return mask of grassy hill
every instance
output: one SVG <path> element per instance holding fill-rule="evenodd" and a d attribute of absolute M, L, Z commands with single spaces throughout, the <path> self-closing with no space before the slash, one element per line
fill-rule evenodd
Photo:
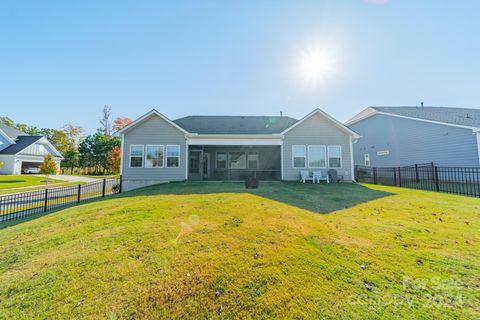
<path fill-rule="evenodd" d="M 0 229 L 0 319 L 52 319 L 73 318 L 84 319 L 247 318 L 347 319 L 428 318 L 480 318 L 480 199 L 387 187 L 351 185 L 306 185 L 286 183 L 262 184 L 258 190 L 249 193 L 238 183 L 180 183 L 152 187 L 56 212 L 33 220 Z"/>

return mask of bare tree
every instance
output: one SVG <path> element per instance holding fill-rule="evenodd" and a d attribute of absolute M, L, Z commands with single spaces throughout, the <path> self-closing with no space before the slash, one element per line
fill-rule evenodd
<path fill-rule="evenodd" d="M 112 120 L 111 109 L 112 108 L 107 105 L 106 104 L 103 108 L 102 113 L 102 117 L 100 120 L 101 127 L 98 130 L 104 134 L 107 138 L 111 137 L 113 118 Z"/>

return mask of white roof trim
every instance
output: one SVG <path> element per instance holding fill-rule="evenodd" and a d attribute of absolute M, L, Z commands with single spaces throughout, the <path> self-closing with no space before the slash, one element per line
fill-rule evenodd
<path fill-rule="evenodd" d="M 182 128 L 162 114 L 153 108 L 152 110 L 142 116 L 123 128 L 113 134 L 116 136 L 119 136 L 132 128 L 136 126 L 152 115 L 155 115 L 159 117 L 167 122 L 182 132 L 186 134 L 190 133 L 188 132 Z"/>
<path fill-rule="evenodd" d="M 369 107 L 360 113 L 356 116 L 346 122 L 345 125 L 349 126 L 366 119 L 372 116 L 377 114 L 407 119 L 436 124 L 437 124 L 467 129 L 473 130 L 471 131 L 475 132 L 480 131 L 480 128 L 471 126 L 460 125 L 446 122 L 437 121 L 406 116 L 380 111 L 377 110 L 371 107 Z M 368 110 L 372 110 L 365 113 L 364 112 Z M 363 117 L 362 115 L 363 112 Z"/>
<path fill-rule="evenodd" d="M 24 148 L 13 155 L 15 156 L 20 155 L 20 153 L 29 147 L 41 141 L 42 143 L 46 143 L 56 154 L 53 154 L 54 157 L 59 158 L 63 160 L 64 158 L 61 154 L 49 141 L 49 140 L 44 137 L 42 137 Z M 40 155 L 38 155 L 41 157 L 44 157 Z"/>
<path fill-rule="evenodd" d="M 283 134 L 200 134 L 192 133 L 194 134 L 189 134 L 185 135 L 189 138 L 202 139 L 214 139 L 218 138 L 231 139 L 239 139 L 237 138 L 246 139 L 256 139 L 260 138 L 267 139 L 274 139 L 283 138 Z"/>
<path fill-rule="evenodd" d="M 15 141 L 2 130 L 0 128 L 0 133 L 6 140 L 12 144 L 15 144 Z"/>
<path fill-rule="evenodd" d="M 320 109 L 317 108 L 300 120 L 285 130 L 281 133 L 282 135 L 299 125 L 314 115 L 318 113 L 324 117 L 332 123 L 347 133 L 355 138 L 359 138 L 362 137 L 355 132 L 347 127 L 343 124 Z"/>

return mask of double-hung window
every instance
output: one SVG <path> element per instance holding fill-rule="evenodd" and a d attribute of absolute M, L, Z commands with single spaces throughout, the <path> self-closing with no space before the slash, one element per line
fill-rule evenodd
<path fill-rule="evenodd" d="M 130 145 L 130 167 L 135 168 L 142 168 L 143 166 L 144 150 L 144 146 L 142 145 Z"/>
<path fill-rule="evenodd" d="M 225 152 L 217 152 L 216 155 L 216 168 L 219 169 L 226 169 L 227 167 L 227 153 Z"/>
<path fill-rule="evenodd" d="M 326 147 L 322 145 L 309 145 L 308 148 L 308 167 L 311 168 L 326 168 Z"/>
<path fill-rule="evenodd" d="M 342 153 L 341 146 L 328 146 L 328 164 L 329 168 L 341 168 L 342 166 Z"/>
<path fill-rule="evenodd" d="M 247 165 L 248 169 L 258 169 L 259 165 L 259 156 L 258 152 L 249 152 L 247 156 Z"/>
<path fill-rule="evenodd" d="M 145 168 L 163 168 L 164 166 L 164 146 L 162 145 L 146 145 L 146 151 Z"/>
<path fill-rule="evenodd" d="M 293 160 L 293 167 L 296 168 L 305 168 L 306 166 L 306 146 L 304 145 L 294 145 L 292 146 Z"/>
<path fill-rule="evenodd" d="M 169 168 L 178 168 L 180 165 L 180 146 L 178 145 L 167 145 L 166 148 L 166 167 Z"/>

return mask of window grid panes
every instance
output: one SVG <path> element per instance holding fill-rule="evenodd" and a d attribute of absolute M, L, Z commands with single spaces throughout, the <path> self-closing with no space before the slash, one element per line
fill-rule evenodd
<path fill-rule="evenodd" d="M 148 168 L 161 168 L 163 167 L 164 155 L 164 146 L 162 145 L 147 145 L 146 148 L 146 156 L 145 167 Z"/>
<path fill-rule="evenodd" d="M 311 145 L 313 146 L 308 146 L 308 164 L 309 168 L 326 168 L 326 147 L 321 145 Z"/>
<path fill-rule="evenodd" d="M 293 167 L 296 168 L 305 168 L 306 166 L 306 147 L 303 145 L 295 145 L 292 147 L 293 157 Z"/>
<path fill-rule="evenodd" d="M 178 145 L 167 145 L 166 148 L 166 164 L 168 168 L 175 168 L 179 167 L 180 155 L 180 146 Z"/>
<path fill-rule="evenodd" d="M 139 167 L 143 167 L 143 145 L 131 145 L 130 148 L 130 167 L 139 168 Z"/>
<path fill-rule="evenodd" d="M 342 164 L 341 163 L 341 147 L 339 146 L 328 146 L 328 160 L 329 168 L 341 168 Z"/>

